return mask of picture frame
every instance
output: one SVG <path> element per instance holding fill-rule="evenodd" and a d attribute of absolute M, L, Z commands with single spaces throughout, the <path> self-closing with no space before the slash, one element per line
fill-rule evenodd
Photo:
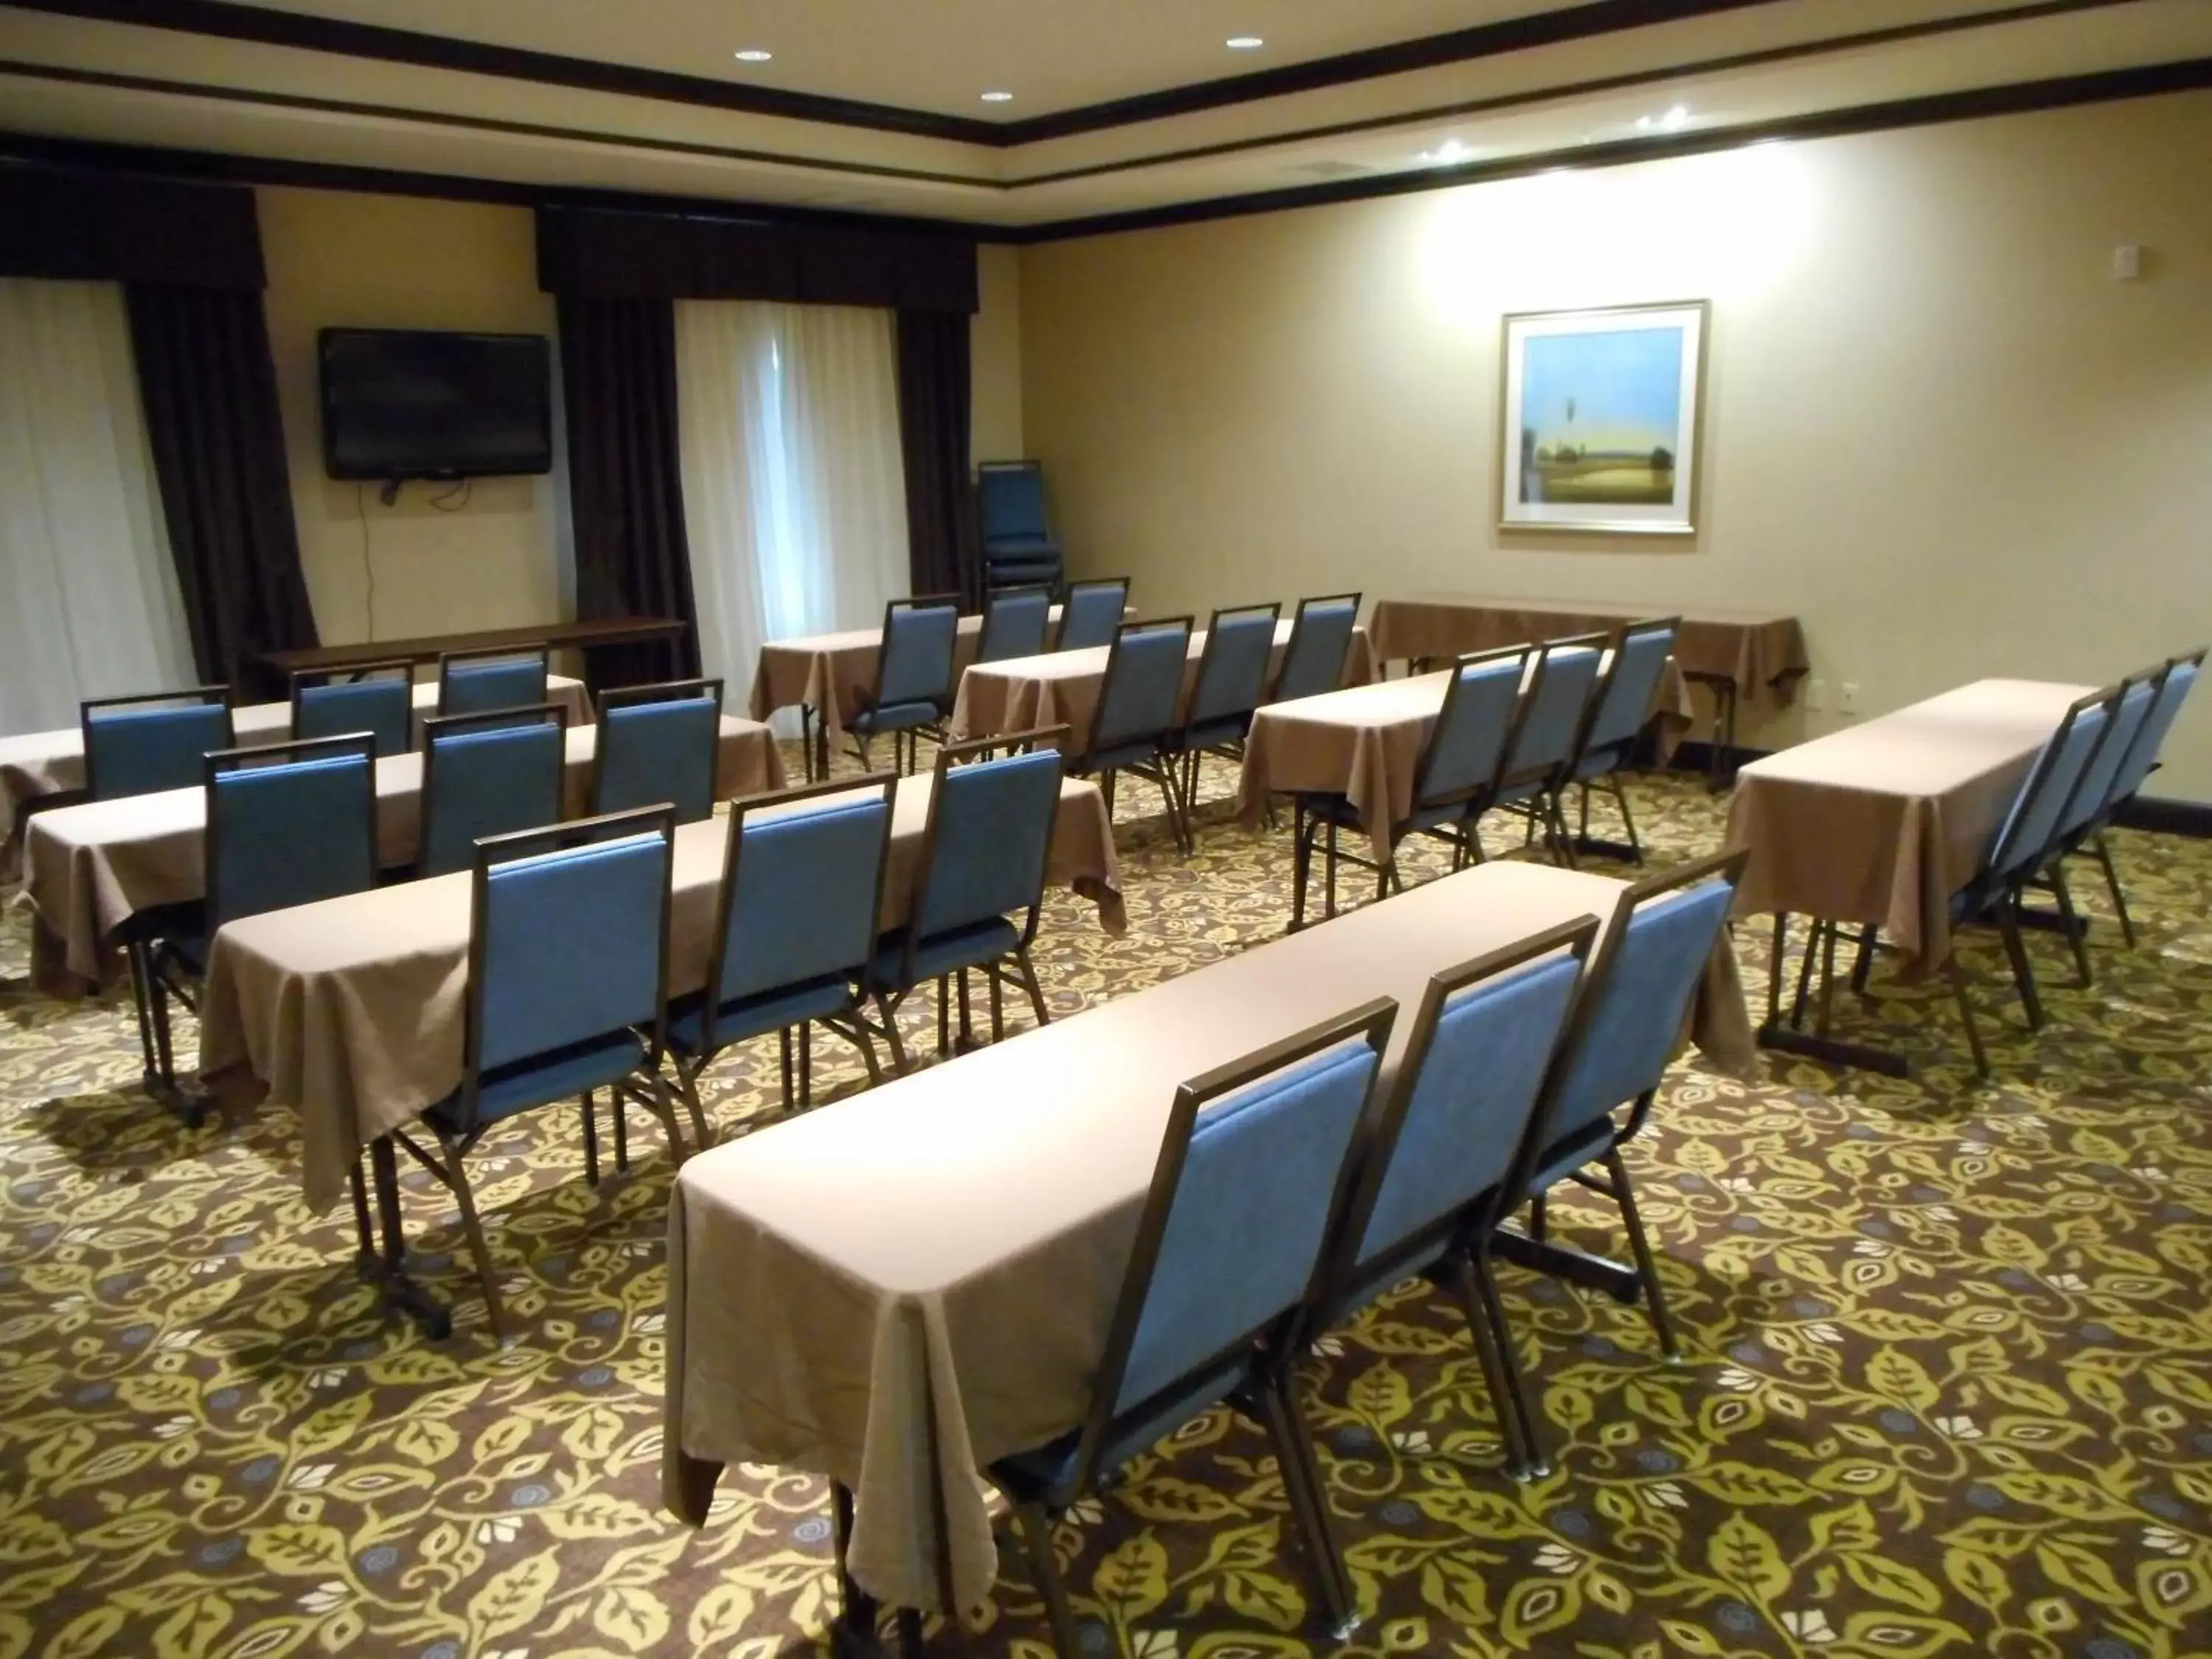
<path fill-rule="evenodd" d="M 1500 530 L 1686 536 L 1696 533 L 1704 373 L 1710 302 L 1693 301 L 1506 315 L 1503 319 L 1498 477 Z"/>

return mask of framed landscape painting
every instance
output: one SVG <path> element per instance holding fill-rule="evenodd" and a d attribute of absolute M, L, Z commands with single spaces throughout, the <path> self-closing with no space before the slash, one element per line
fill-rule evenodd
<path fill-rule="evenodd" d="M 1508 315 L 1504 319 L 1501 528 L 1689 535 L 1695 528 L 1693 511 L 1706 305 L 1698 301 L 1595 310 Z"/>

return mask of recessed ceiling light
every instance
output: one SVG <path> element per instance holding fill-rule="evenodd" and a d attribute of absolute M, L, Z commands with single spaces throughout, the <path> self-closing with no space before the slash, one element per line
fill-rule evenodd
<path fill-rule="evenodd" d="M 1239 35 L 1228 38 L 1225 43 L 1227 47 L 1233 50 L 1245 51 L 1259 49 L 1264 46 L 1264 39 L 1255 35 Z"/>
<path fill-rule="evenodd" d="M 773 53 L 766 50 L 754 48 L 738 50 L 734 55 L 738 61 L 749 63 L 764 63 L 772 60 Z"/>
<path fill-rule="evenodd" d="M 1425 163 L 1433 165 L 1449 166 L 1471 159 L 1476 153 L 1474 148 L 1454 137 L 1446 140 L 1434 149 L 1422 152 L 1417 159 Z"/>
<path fill-rule="evenodd" d="M 1677 131 L 1688 124 L 1691 113 L 1686 106 L 1677 104 L 1669 107 L 1660 118 L 1659 125 L 1662 130 L 1669 131 Z"/>
<path fill-rule="evenodd" d="M 983 92 L 981 96 L 982 101 L 995 103 L 1003 103 L 1012 100 L 1013 94 L 1010 92 L 1002 90 L 991 90 Z"/>

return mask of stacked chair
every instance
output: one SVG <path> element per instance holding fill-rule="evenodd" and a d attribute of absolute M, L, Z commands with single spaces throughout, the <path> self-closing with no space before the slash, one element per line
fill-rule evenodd
<path fill-rule="evenodd" d="M 1062 577 L 1062 551 L 1049 529 L 1041 465 L 1034 460 L 983 462 L 978 467 L 980 538 L 987 583 L 991 589 L 1041 586 L 1049 590 L 1058 587 Z"/>
<path fill-rule="evenodd" d="M 1560 803 L 1599 684 L 1608 635 L 1600 633 L 1546 641 L 1534 648 L 1520 716 L 1494 793 L 1493 804 L 1522 816 L 1526 824 L 1525 843 L 1540 834 L 1553 860 L 1571 867 L 1574 853 Z"/>
<path fill-rule="evenodd" d="M 1644 855 L 1621 775 L 1633 760 L 1649 720 L 1668 661 L 1673 655 L 1680 628 L 1679 617 L 1632 623 L 1612 641 L 1612 655 L 1603 668 L 1563 777 L 1580 791 L 1577 827 L 1571 848 L 1591 846 L 1589 830 L 1591 787 L 1602 785 L 1614 799 L 1625 829 L 1628 855 L 1639 865 Z"/>

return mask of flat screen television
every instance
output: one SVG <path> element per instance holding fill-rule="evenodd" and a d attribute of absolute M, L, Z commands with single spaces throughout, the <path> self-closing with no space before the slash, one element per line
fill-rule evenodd
<path fill-rule="evenodd" d="M 324 453 L 329 477 L 347 480 L 470 477 L 549 472 L 551 467 L 549 343 L 542 336 L 332 328 L 319 335 Z"/>

